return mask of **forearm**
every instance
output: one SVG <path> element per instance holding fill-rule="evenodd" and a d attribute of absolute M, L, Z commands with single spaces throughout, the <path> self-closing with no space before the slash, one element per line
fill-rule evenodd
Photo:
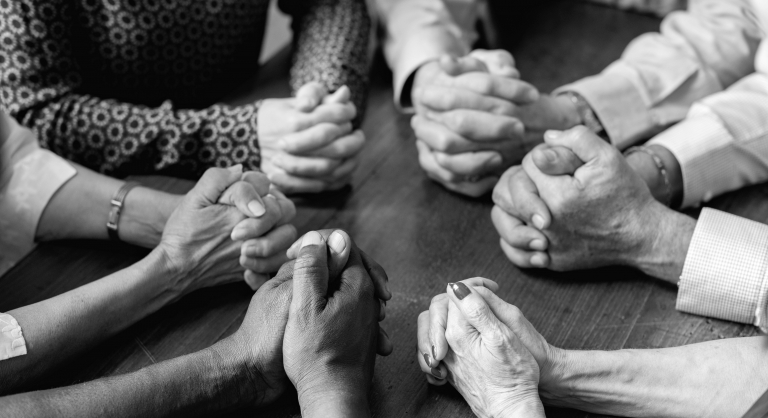
<path fill-rule="evenodd" d="M 78 174 L 61 187 L 49 202 L 41 216 L 36 234 L 36 241 L 46 241 L 60 239 L 108 239 L 106 225 L 111 207 L 111 199 L 124 182 L 107 176 L 101 175 L 81 166 L 75 164 Z M 182 197 L 142 187 L 137 187 L 130 191 L 125 199 L 118 226 L 120 240 L 133 244 L 151 248 L 159 243 L 165 223 Z"/>
<path fill-rule="evenodd" d="M 643 417 L 740 417 L 768 386 L 768 366 L 765 361 L 768 351 L 765 337 L 752 337 L 713 341 L 674 348 L 639 350 L 600 351 L 566 351 L 553 368 L 545 386 L 540 386 L 541 398 L 549 405 L 573 408 L 600 414 Z"/>
<path fill-rule="evenodd" d="M 144 259 L 130 267 L 76 289 L 46 300 L 7 312 L 17 320 L 22 329 L 27 348 L 27 354 L 0 362 L 0 394 L 27 385 L 73 355 L 86 349 L 112 336 L 169 303 L 177 297 L 168 284 L 173 278 L 175 273 L 168 270 L 167 264 L 159 250 L 155 250 Z"/>
<path fill-rule="evenodd" d="M 253 392 L 245 368 L 238 365 L 239 356 L 228 347 L 228 341 L 224 340 L 208 349 L 154 365 L 129 374 L 102 379 L 70 387 L 20 394 L 3 398 L 0 404 L 0 417 L 24 416 L 28 417 L 47 416 L 74 417 L 160 417 L 173 415 L 190 416 L 203 416 L 248 404 L 259 394 Z"/>
<path fill-rule="evenodd" d="M 302 416 L 306 418 L 338 417 L 343 418 L 347 417 L 354 418 L 370 417 L 370 412 L 368 404 L 367 395 L 354 390 L 346 391 L 341 390 L 334 392 L 326 391 L 309 395 L 301 396 L 299 398 Z"/>

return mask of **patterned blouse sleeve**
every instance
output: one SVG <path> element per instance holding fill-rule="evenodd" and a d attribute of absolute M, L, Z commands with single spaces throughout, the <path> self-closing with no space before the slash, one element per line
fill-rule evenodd
<path fill-rule="evenodd" d="M 247 169 L 258 169 L 260 160 L 257 136 L 256 116 L 258 103 L 234 108 L 218 105 L 202 110 L 178 110 L 168 102 L 156 108 L 129 104 L 83 94 L 78 91 L 82 84 L 81 71 L 73 57 L 72 32 L 73 13 L 71 2 L 59 0 L 38 3 L 0 0 L 0 99 L 5 109 L 20 122 L 37 132 L 41 145 L 70 160 L 100 172 L 116 176 L 135 174 L 161 173 L 187 177 L 197 177 L 208 167 L 243 163 Z"/>
<path fill-rule="evenodd" d="M 353 101 L 359 112 L 354 125 L 359 125 L 364 113 L 367 95 L 369 62 L 368 55 L 368 44 L 370 33 L 370 17 L 364 0 L 280 0 L 280 9 L 293 16 L 294 48 L 293 65 L 291 69 L 290 78 L 291 87 L 294 93 L 303 85 L 311 81 L 323 82 L 330 91 L 334 91 L 345 84 L 351 89 Z"/>

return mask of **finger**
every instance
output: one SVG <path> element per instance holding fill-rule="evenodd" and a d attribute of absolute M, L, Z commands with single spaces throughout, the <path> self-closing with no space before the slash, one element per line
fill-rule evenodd
<path fill-rule="evenodd" d="M 264 283 L 268 282 L 270 278 L 269 274 L 259 273 L 254 272 L 250 270 L 246 270 L 244 274 L 244 279 L 247 285 L 254 291 L 258 290 Z"/>
<path fill-rule="evenodd" d="M 493 313 L 484 298 L 477 293 L 471 286 L 468 286 L 461 282 L 448 283 L 448 296 L 459 310 L 466 321 L 480 333 L 483 338 L 488 338 L 495 339 L 500 337 L 502 330 L 506 327 Z"/>
<path fill-rule="evenodd" d="M 362 149 L 366 141 L 366 137 L 362 130 L 355 130 L 350 134 L 339 137 L 327 145 L 323 147 L 304 154 L 303 155 L 328 158 L 341 159 L 349 158 L 359 153 Z"/>
<path fill-rule="evenodd" d="M 338 138 L 348 134 L 352 131 L 352 124 L 349 122 L 341 124 L 327 123 L 320 123 L 301 131 L 284 136 L 281 140 L 281 149 L 287 153 L 294 154 L 305 154 L 322 148 L 334 142 Z"/>
<path fill-rule="evenodd" d="M 333 231 L 327 240 L 330 251 L 330 259 L 328 260 L 329 272 L 329 276 L 330 280 L 336 280 L 342 272 L 348 261 L 352 246 L 352 240 L 346 232 L 342 230 Z"/>
<path fill-rule="evenodd" d="M 531 157 L 534 163 L 542 173 L 553 176 L 564 175 L 573 175 L 578 168 L 585 163 L 577 157 L 575 153 L 568 148 L 561 146 L 550 146 L 547 144 L 542 144 L 531 150 Z"/>
<path fill-rule="evenodd" d="M 499 171 L 503 166 L 503 160 L 501 154 L 495 151 L 481 151 L 458 154 L 448 154 L 437 151 L 433 151 L 433 155 L 437 164 L 449 171 L 456 174 L 466 176 L 478 176 Z"/>
<path fill-rule="evenodd" d="M 430 373 L 431 374 L 426 374 L 426 378 L 428 382 L 432 385 L 437 386 L 442 386 L 449 382 L 445 379 L 437 379 Z"/>
<path fill-rule="evenodd" d="M 602 153 L 608 151 L 615 151 L 615 149 L 607 142 L 595 134 L 585 127 L 580 125 L 565 131 L 549 131 L 545 132 L 544 137 L 545 143 L 554 146 L 561 146 L 571 150 L 579 160 L 585 163 L 597 158 Z"/>
<path fill-rule="evenodd" d="M 514 57 L 507 51 L 503 50 L 491 50 L 477 49 L 468 54 L 471 56 L 484 62 L 489 72 L 493 74 L 507 77 L 518 78 L 520 77 L 519 71 L 516 69 Z"/>
<path fill-rule="evenodd" d="M 429 373 L 432 367 L 440 363 L 434 360 L 431 348 L 430 335 L 430 311 L 424 311 L 417 317 L 417 345 L 419 353 L 419 363 L 421 368 L 425 373 Z"/>
<path fill-rule="evenodd" d="M 457 76 L 451 79 L 449 83 L 453 86 L 470 90 L 483 95 L 493 96 L 516 103 L 523 104 L 527 104 L 538 100 L 539 96 L 538 90 L 530 84 L 524 81 L 514 78 L 479 72 L 469 72 Z"/>
<path fill-rule="evenodd" d="M 275 187 L 270 188 L 270 194 L 272 194 L 276 199 L 281 211 L 282 215 L 276 224 L 278 226 L 286 224 L 290 222 L 295 218 L 297 211 L 294 203 Z"/>
<path fill-rule="evenodd" d="M 260 171 L 245 171 L 241 177 L 241 181 L 251 184 L 260 196 L 265 196 L 269 191 L 271 184 L 266 174 Z"/>
<path fill-rule="evenodd" d="M 336 103 L 344 103 L 348 102 L 351 98 L 351 92 L 348 86 L 344 85 L 333 93 L 327 96 L 323 100 L 323 104 Z"/>
<path fill-rule="evenodd" d="M 534 267 L 539 268 L 545 268 L 549 266 L 550 262 L 550 257 L 546 252 L 532 251 L 527 251 L 516 248 L 507 243 L 504 239 L 500 239 L 500 245 L 502 250 L 510 261 L 519 268 L 530 268 Z"/>
<path fill-rule="evenodd" d="M 419 339 L 420 347 L 424 352 L 430 353 L 432 361 L 431 366 L 438 364 L 443 360 L 448 351 L 449 347 L 445 337 L 447 325 L 448 306 L 449 300 L 447 294 L 443 293 L 433 297 L 428 311 L 429 315 L 425 342 L 423 347 Z"/>
<path fill-rule="evenodd" d="M 343 160 L 323 158 L 298 156 L 286 153 L 279 153 L 272 160 L 272 164 L 283 170 L 288 174 L 300 177 L 320 177 L 329 175 L 342 164 Z"/>
<path fill-rule="evenodd" d="M 472 197 L 479 197 L 492 190 L 499 179 L 495 176 L 490 176 L 480 179 L 475 182 L 463 181 L 465 177 L 451 172 L 441 167 L 436 161 L 431 151 L 428 146 L 418 140 L 416 144 L 419 151 L 419 162 L 429 178 L 441 184 L 446 188 L 451 191 Z"/>
<path fill-rule="evenodd" d="M 451 110 L 444 112 L 437 112 L 429 110 L 425 110 L 425 115 L 432 120 L 442 124 L 459 135 L 473 141 L 491 141 L 514 140 L 521 140 L 524 132 L 524 128 L 521 122 L 516 118 L 508 116 L 496 115 L 484 112 L 468 109 L 461 109 L 457 110 Z"/>
<path fill-rule="evenodd" d="M 239 180 L 242 174 L 242 165 L 240 164 L 225 169 L 219 168 L 208 168 L 197 183 L 189 193 L 193 201 L 200 207 L 208 206 L 216 203 L 227 188 Z"/>
<path fill-rule="evenodd" d="M 511 102 L 491 96 L 484 96 L 469 90 L 439 85 L 431 85 L 426 87 L 420 88 L 414 91 L 418 101 L 432 110 L 437 111 L 447 111 L 457 109 L 471 109 L 501 115 L 515 116 L 516 112 L 516 106 Z"/>
<path fill-rule="evenodd" d="M 442 70 L 448 74 L 454 76 L 468 72 L 478 71 L 479 72 L 487 72 L 488 70 L 485 64 L 480 60 L 471 56 L 459 57 L 458 58 L 450 55 L 444 54 L 446 55 L 441 56 L 438 62 Z"/>
<path fill-rule="evenodd" d="M 453 154 L 494 149 L 494 143 L 472 141 L 463 137 L 442 124 L 420 115 L 415 115 L 411 120 L 411 124 L 417 138 L 429 145 L 431 149 L 449 154 Z"/>
<path fill-rule="evenodd" d="M 327 90 L 324 85 L 316 81 L 312 81 L 300 87 L 296 94 L 296 108 L 304 112 L 310 112 L 318 106 L 327 94 Z"/>
<path fill-rule="evenodd" d="M 540 230 L 526 225 L 519 219 L 506 213 L 499 206 L 494 206 L 491 212 L 492 221 L 500 236 L 509 244 L 513 247 L 523 250 L 538 251 L 546 251 L 548 247 L 548 239 Z"/>
<path fill-rule="evenodd" d="M 293 284 L 293 294 L 291 303 L 290 312 L 295 315 L 300 313 L 304 309 L 310 309 L 316 311 L 323 309 L 328 287 L 328 281 L 327 250 L 325 242 L 320 234 L 315 231 L 311 231 L 304 235 L 299 253 L 294 265 Z"/>
<path fill-rule="evenodd" d="M 387 333 L 383 328 L 379 327 L 379 334 L 377 340 L 377 354 L 381 356 L 386 356 L 390 355 L 393 351 L 393 345 Z"/>
<path fill-rule="evenodd" d="M 509 198 L 514 205 L 517 212 L 516 216 L 542 231 L 551 225 L 551 214 L 549 208 L 540 196 L 537 187 L 524 170 L 519 169 L 508 178 L 506 187 L 509 192 Z"/>
<path fill-rule="evenodd" d="M 311 126 L 321 123 L 328 123 L 341 124 L 349 122 L 355 118 L 357 113 L 355 105 L 350 102 L 345 103 L 332 103 L 322 104 L 316 107 L 308 116 L 309 125 L 304 128 L 305 129 Z"/>
<path fill-rule="evenodd" d="M 271 181 L 281 192 L 289 194 L 304 193 L 318 193 L 324 191 L 328 187 L 328 183 L 322 180 L 295 176 L 287 173 L 281 169 L 276 167 L 277 168 L 268 174 Z"/>
<path fill-rule="evenodd" d="M 272 256 L 261 258 L 251 258 L 241 254 L 239 261 L 241 266 L 256 273 L 270 273 L 277 272 L 282 265 L 286 263 L 288 259 L 285 253 L 279 253 Z"/>
<path fill-rule="evenodd" d="M 277 227 L 271 230 L 261 237 L 247 240 L 241 245 L 241 255 L 250 258 L 264 258 L 273 256 L 277 254 L 285 255 L 286 251 L 296 239 L 297 233 L 296 228 L 290 224 L 286 224 Z"/>
<path fill-rule="evenodd" d="M 218 203 L 237 207 L 243 215 L 250 217 L 262 217 L 266 212 L 265 204 L 258 192 L 249 182 L 239 181 L 227 188 L 219 198 Z"/>
<path fill-rule="evenodd" d="M 262 216 L 258 218 L 247 218 L 241 221 L 234 227 L 230 237 L 234 241 L 244 241 L 262 236 L 275 226 L 282 216 L 281 210 L 275 198 L 270 195 L 266 195 L 263 199 L 266 209 L 266 213 Z"/>
<path fill-rule="evenodd" d="M 362 250 L 359 250 L 360 255 L 365 269 L 371 278 L 375 288 L 376 297 L 381 300 L 388 301 L 393 297 L 388 285 L 388 275 L 382 266 Z"/>

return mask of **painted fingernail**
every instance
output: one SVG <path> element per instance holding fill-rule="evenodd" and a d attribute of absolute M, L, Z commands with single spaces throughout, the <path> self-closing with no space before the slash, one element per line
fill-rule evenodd
<path fill-rule="evenodd" d="M 254 199 L 248 203 L 248 208 L 255 217 L 260 217 L 266 213 L 266 210 L 263 203 L 259 201 Z"/>
<path fill-rule="evenodd" d="M 459 300 L 462 300 L 471 293 L 467 286 L 460 282 L 456 282 L 458 283 L 449 283 L 454 293 Z"/>
<path fill-rule="evenodd" d="M 553 150 L 549 149 L 545 150 L 543 150 L 543 152 L 545 157 L 550 163 L 554 163 L 557 159 L 557 155 Z"/>
<path fill-rule="evenodd" d="M 423 356 L 426 364 L 430 367 L 431 367 L 431 363 L 430 359 L 429 354 L 425 353 L 423 353 Z"/>
<path fill-rule="evenodd" d="M 342 253 L 346 247 L 346 241 L 339 232 L 335 231 L 329 236 L 328 244 L 331 248 L 334 251 L 338 254 Z"/>
<path fill-rule="evenodd" d="M 542 216 L 538 214 L 534 214 L 532 218 L 533 225 L 537 228 L 541 230 L 544 229 L 545 224 Z"/>
<path fill-rule="evenodd" d="M 309 231 L 303 238 L 301 247 L 313 245 L 319 245 L 323 242 L 323 238 L 318 232 L 314 231 Z"/>
<path fill-rule="evenodd" d="M 439 379 L 442 379 L 442 375 L 439 369 L 435 368 L 431 368 L 431 374 L 435 377 Z"/>
<path fill-rule="evenodd" d="M 433 358 L 436 358 L 436 353 L 435 346 L 433 345 L 431 346 L 432 354 Z"/>
<path fill-rule="evenodd" d="M 535 239 L 530 242 L 529 247 L 529 248 L 534 250 L 543 251 L 546 249 L 546 242 L 540 239 Z"/>
<path fill-rule="evenodd" d="M 546 265 L 546 260 L 544 255 L 539 253 L 537 253 L 532 256 L 530 260 L 531 264 L 536 267 L 545 267 Z"/>

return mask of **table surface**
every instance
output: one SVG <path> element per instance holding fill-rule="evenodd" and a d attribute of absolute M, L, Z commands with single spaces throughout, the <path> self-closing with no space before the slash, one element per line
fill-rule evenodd
<path fill-rule="evenodd" d="M 563 274 L 518 270 L 503 256 L 490 217 L 490 199 L 471 200 L 451 193 L 426 178 L 420 169 L 408 116 L 400 115 L 393 106 L 389 74 L 379 68 L 373 72 L 371 93 L 364 130 L 369 140 L 350 190 L 297 200 L 298 214 L 295 222 L 300 232 L 330 227 L 347 229 L 355 241 L 388 271 L 394 296 L 384 324 L 396 348 L 391 356 L 378 359 L 371 397 L 372 412 L 378 417 L 472 417 L 472 412 L 456 391 L 449 387 L 429 387 L 416 362 L 416 320 L 434 295 L 445 291 L 445 283 L 479 275 L 499 282 L 499 295 L 519 307 L 552 345 L 572 349 L 605 349 L 669 347 L 714 339 L 757 334 L 753 327 L 681 313 L 675 310 L 676 288 L 628 269 L 612 268 Z M 69 361 L 44 382 L 39 382 L 39 388 L 54 387 L 128 372 L 209 346 L 238 329 L 252 294 L 244 283 L 199 291 L 141 321 L 115 337 Z M 503 40 L 515 56 L 523 76 L 544 91 L 597 72 L 619 57 L 625 45 L 638 34 L 659 29 L 657 19 L 574 2 L 553 2 L 542 6 L 521 20 L 517 14 L 508 20 L 520 37 Z M 121 244 L 86 241 L 65 241 L 42 244 L 0 280 L 0 313 L 60 294 L 132 264 L 145 255 L 147 251 Z M 258 80 L 244 86 L 240 93 L 228 100 L 233 103 L 287 93 L 285 53 L 265 66 Z M 714 207 L 764 222 L 768 211 L 767 187 L 757 186 L 711 201 Z M 296 416 L 299 412 L 294 393 L 288 393 L 277 403 L 258 416 Z M 189 181 L 147 176 L 140 181 L 161 189 L 182 191 L 189 187 Z M 548 409 L 549 417 L 584 417 L 593 415 L 577 411 Z"/>

